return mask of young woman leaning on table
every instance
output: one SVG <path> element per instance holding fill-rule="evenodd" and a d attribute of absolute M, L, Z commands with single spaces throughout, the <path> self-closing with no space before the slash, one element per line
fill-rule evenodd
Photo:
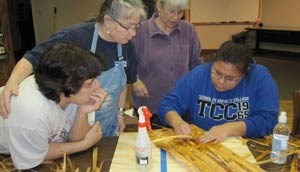
<path fill-rule="evenodd" d="M 9 154 L 15 167 L 17 172 L 22 169 L 29 169 L 37 166 L 44 161 L 57 159 L 63 157 L 64 153 L 71 154 L 87 150 L 102 139 L 102 133 L 101 128 L 98 122 L 93 125 L 89 125 L 88 117 L 88 113 L 94 111 L 100 107 L 106 95 L 96 77 L 101 73 L 103 64 L 91 53 L 87 50 L 72 42 L 66 43 L 58 43 L 54 44 L 44 51 L 38 64 L 34 71 L 34 75 L 29 76 L 20 83 L 19 95 L 11 98 L 11 111 L 8 119 L 4 119 L 0 118 L 0 154 Z M 0 87 L 1 92 L 4 87 Z"/>
<path fill-rule="evenodd" d="M 175 88 L 161 100 L 158 112 L 161 121 L 165 124 L 167 124 L 174 128 L 177 134 L 191 134 L 191 130 L 187 122 L 180 117 L 188 113 L 190 122 L 207 131 L 204 135 L 199 138 L 199 142 L 204 143 L 211 142 L 216 143 L 222 141 L 228 137 L 240 136 L 249 137 L 262 137 L 271 133 L 277 121 L 277 114 L 279 110 L 279 101 L 278 90 L 275 82 L 266 67 L 256 64 L 252 56 L 251 50 L 245 46 L 245 42 L 247 35 L 246 31 L 233 36 L 232 40 L 223 43 L 217 52 L 213 62 L 203 64 L 197 67 L 188 74 L 177 81 Z"/>
<path fill-rule="evenodd" d="M 144 6 L 141 0 L 105 0 L 101 8 L 96 22 L 89 22 L 70 27 L 59 32 L 53 35 L 47 40 L 33 48 L 31 51 L 27 51 L 23 58 L 18 62 L 11 75 L 3 91 L 0 96 L 0 113 L 6 118 L 10 111 L 9 102 L 11 95 L 18 95 L 18 84 L 30 74 L 37 65 L 41 55 L 47 47 L 57 42 L 68 41 L 76 42 L 88 50 L 100 57 L 104 57 L 105 65 L 105 71 L 97 77 L 100 82 L 103 89 L 107 92 L 107 96 L 100 109 L 96 112 L 96 116 L 95 120 L 100 122 L 104 136 L 113 136 L 125 129 L 125 123 L 122 114 L 122 110 L 125 106 L 127 90 L 126 84 L 130 84 L 136 82 L 136 63 L 134 47 L 130 40 L 136 35 L 136 30 L 139 26 L 141 20 L 146 18 Z"/>

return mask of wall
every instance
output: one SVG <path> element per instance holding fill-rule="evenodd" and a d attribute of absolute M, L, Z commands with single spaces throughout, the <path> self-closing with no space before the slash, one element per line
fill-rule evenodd
<path fill-rule="evenodd" d="M 34 25 L 36 44 L 37 44 L 46 39 L 52 34 L 68 26 L 83 22 L 98 14 L 101 5 L 104 0 L 84 0 L 86 1 L 78 0 L 32 0 L 32 10 Z M 54 7 L 56 7 L 57 11 L 56 15 L 54 15 Z"/>
<path fill-rule="evenodd" d="M 265 27 L 266 26 L 277 26 L 296 27 L 300 27 L 300 0 L 263 0 L 262 3 L 262 21 Z"/>
<path fill-rule="evenodd" d="M 300 0 L 262 0 L 262 21 L 265 26 L 274 26 L 295 27 L 300 27 Z M 217 49 L 221 43 L 228 39 L 230 35 L 234 34 L 243 30 L 247 25 L 210 25 L 206 26 L 196 26 L 196 28 L 199 38 L 202 43 L 202 49 Z"/>
<path fill-rule="evenodd" d="M 241 32 L 248 25 L 209 25 L 207 26 L 197 26 L 195 27 L 200 41 L 201 43 L 202 49 L 218 49 L 219 46 L 225 41 L 229 39 L 231 35 Z"/>
<path fill-rule="evenodd" d="M 191 21 L 195 26 L 199 39 L 202 45 L 202 49 L 217 49 L 225 41 L 229 39 L 231 35 L 238 33 L 242 31 L 247 27 L 253 25 L 242 24 L 238 24 L 246 21 L 253 22 L 257 21 L 260 2 L 260 0 L 248 0 L 244 1 L 238 0 L 230 0 L 230 4 L 228 0 L 190 0 L 190 17 Z M 235 24 L 223 24 L 219 22 L 228 22 L 230 21 L 235 21 Z M 213 23 L 215 25 L 207 25 Z"/>
<path fill-rule="evenodd" d="M 260 0 L 190 0 L 191 20 L 193 22 L 227 22 L 232 21 L 239 22 L 252 21 L 256 21 L 258 16 Z"/>
<path fill-rule="evenodd" d="M 36 42 L 38 43 L 46 39 L 57 30 L 73 24 L 79 23 L 96 14 L 97 14 L 100 6 L 104 0 L 86 0 L 84 3 L 80 0 L 32 0 L 32 5 Z M 262 20 L 265 26 L 285 26 L 300 27 L 300 0 L 262 0 Z M 197 24 L 196 29 L 203 49 L 217 49 L 220 45 L 222 43 L 230 38 L 230 35 L 237 33 L 243 30 L 248 25 L 204 25 L 198 26 Z M 56 28 L 54 28 L 55 22 L 54 24 L 53 8 L 57 6 Z"/>

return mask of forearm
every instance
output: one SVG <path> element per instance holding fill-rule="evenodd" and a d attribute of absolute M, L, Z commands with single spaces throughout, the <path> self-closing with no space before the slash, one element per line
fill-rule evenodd
<path fill-rule="evenodd" d="M 16 65 L 13 70 L 8 81 L 7 81 L 6 85 L 13 85 L 17 84 L 17 85 L 33 72 L 33 68 L 31 63 L 26 59 L 23 57 Z"/>
<path fill-rule="evenodd" d="M 180 115 L 175 111 L 171 111 L 167 112 L 167 113 L 165 117 L 165 121 L 166 119 L 167 124 L 174 128 L 176 125 L 176 123 L 184 122 Z"/>
<path fill-rule="evenodd" d="M 127 87 L 129 86 L 126 85 L 122 91 L 119 97 L 118 107 L 120 108 L 124 108 L 126 103 L 127 92 L 128 88 Z"/>
<path fill-rule="evenodd" d="M 77 112 L 76 118 L 70 131 L 68 136 L 68 140 L 71 141 L 79 141 L 83 139 L 86 134 L 90 129 L 91 128 L 89 124 L 88 123 L 88 115 L 80 112 Z"/>
<path fill-rule="evenodd" d="M 63 157 L 64 153 L 69 154 L 67 155 L 74 153 L 86 150 L 88 147 L 84 142 L 80 141 L 81 142 L 73 142 L 61 143 L 53 142 L 49 143 L 49 146 L 48 151 L 45 157 L 45 160 L 52 160 Z"/>
<path fill-rule="evenodd" d="M 246 132 L 247 128 L 246 130 L 246 125 L 244 121 L 239 121 L 237 122 L 230 122 L 223 124 L 223 128 L 228 132 L 228 137 L 235 137 L 244 136 Z"/>

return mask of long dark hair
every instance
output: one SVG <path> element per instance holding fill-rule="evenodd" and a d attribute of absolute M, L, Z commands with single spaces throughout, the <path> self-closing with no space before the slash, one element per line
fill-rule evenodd
<path fill-rule="evenodd" d="M 100 73 L 103 66 L 101 62 L 89 51 L 84 49 L 77 44 L 70 42 L 64 42 L 62 43 L 57 43 L 51 46 L 42 54 L 41 59 L 37 67 L 34 71 L 36 82 L 40 91 L 41 91 L 44 96 L 58 103 L 60 102 L 60 95 L 61 93 L 68 97 L 72 94 L 76 94 L 80 89 L 82 85 L 86 80 L 97 77 Z"/>

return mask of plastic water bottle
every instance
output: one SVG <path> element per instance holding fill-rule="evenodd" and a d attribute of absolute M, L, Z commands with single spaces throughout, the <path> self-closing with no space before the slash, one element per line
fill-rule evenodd
<path fill-rule="evenodd" d="M 139 119 L 138 128 L 138 132 L 136 140 L 136 168 L 138 172 L 146 172 L 151 171 L 152 163 L 152 157 L 151 142 L 148 134 L 147 129 L 151 130 L 151 127 L 150 118 L 152 115 L 148 108 L 144 106 L 143 106 L 138 109 Z"/>
<path fill-rule="evenodd" d="M 271 158 L 277 158 L 273 160 L 273 162 L 279 164 L 283 164 L 286 162 L 287 158 L 287 156 L 282 156 L 283 153 L 284 154 L 287 152 L 289 136 L 290 132 L 289 129 L 286 124 L 287 120 L 286 112 L 282 111 L 280 114 L 279 119 L 279 123 L 274 127 L 273 134 L 273 138 L 272 149 Z M 278 158 L 280 156 L 282 157 Z"/>

